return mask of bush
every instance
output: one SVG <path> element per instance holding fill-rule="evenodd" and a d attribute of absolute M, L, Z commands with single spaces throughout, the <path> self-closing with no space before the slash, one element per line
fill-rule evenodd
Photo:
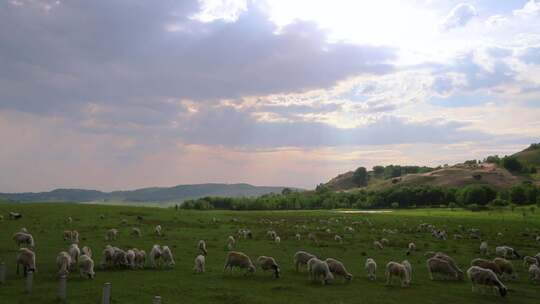
<path fill-rule="evenodd" d="M 513 186 L 510 190 L 510 201 L 515 204 L 519 205 L 523 205 L 526 204 L 527 200 L 526 190 L 524 186 L 520 185 L 516 185 L 518 186 Z"/>
<path fill-rule="evenodd" d="M 454 202 L 450 202 L 448 205 L 448 207 L 453 211 L 456 207 L 457 209 L 457 204 Z"/>
<path fill-rule="evenodd" d="M 399 203 L 395 202 L 391 204 L 391 207 L 394 209 L 398 209 L 399 207 Z"/>
<path fill-rule="evenodd" d="M 504 168 L 512 172 L 520 172 L 523 168 L 523 166 L 516 157 L 507 156 L 502 159 L 502 164 Z"/>

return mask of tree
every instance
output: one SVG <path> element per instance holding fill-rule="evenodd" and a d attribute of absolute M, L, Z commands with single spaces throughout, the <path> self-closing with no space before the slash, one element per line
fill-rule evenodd
<path fill-rule="evenodd" d="M 517 186 L 513 186 L 510 190 L 510 201 L 515 204 L 519 205 L 523 205 L 527 203 L 526 188 L 521 185 L 515 185 Z"/>
<path fill-rule="evenodd" d="M 502 159 L 502 163 L 503 167 L 509 171 L 514 172 L 520 172 L 523 168 L 523 166 L 516 157 L 507 156 Z"/>
<path fill-rule="evenodd" d="M 382 176 L 384 173 L 385 167 L 383 166 L 374 166 L 373 169 L 374 175 L 377 176 Z"/>
<path fill-rule="evenodd" d="M 356 185 L 361 186 L 366 186 L 367 184 L 368 177 L 366 168 L 364 167 L 359 167 L 354 171 L 353 176 L 353 181 Z"/>
<path fill-rule="evenodd" d="M 290 188 L 286 187 L 287 188 L 283 188 L 281 194 L 284 195 L 288 195 L 292 193 L 292 190 Z"/>
<path fill-rule="evenodd" d="M 395 202 L 394 201 L 391 205 L 392 208 L 395 209 L 399 208 L 399 203 Z"/>

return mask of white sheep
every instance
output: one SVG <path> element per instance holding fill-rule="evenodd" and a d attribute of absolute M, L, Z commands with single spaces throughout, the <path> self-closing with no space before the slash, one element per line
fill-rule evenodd
<path fill-rule="evenodd" d="M 480 254 L 483 256 L 487 256 L 489 255 L 488 248 L 488 243 L 486 241 L 482 241 L 480 245 Z"/>
<path fill-rule="evenodd" d="M 395 262 L 389 262 L 386 266 L 386 273 L 385 271 L 386 283 L 387 285 L 391 285 L 392 279 L 395 275 L 396 276 L 400 279 L 401 285 L 402 287 L 406 287 L 409 286 L 411 281 L 409 271 L 405 265 Z"/>
<path fill-rule="evenodd" d="M 330 269 L 328 264 L 324 261 L 320 260 L 317 258 L 311 258 L 307 263 L 307 267 L 309 272 L 309 276 L 312 281 L 320 279 L 320 280 L 323 285 L 329 283 L 329 281 L 335 279 Z"/>
<path fill-rule="evenodd" d="M 174 267 L 175 263 L 172 252 L 168 246 L 162 246 L 162 249 L 161 256 L 165 266 L 168 267 Z"/>
<path fill-rule="evenodd" d="M 77 244 L 73 243 L 75 244 L 71 244 L 68 250 L 68 252 L 71 258 L 71 264 L 70 266 L 72 270 L 78 262 L 78 259 L 81 253 L 79 248 Z"/>
<path fill-rule="evenodd" d="M 94 267 L 94 263 L 93 259 L 89 256 L 85 254 L 84 254 L 79 257 L 79 272 L 81 277 L 87 276 L 88 278 L 93 279 L 95 276 Z"/>
<path fill-rule="evenodd" d="M 347 271 L 347 270 L 343 264 L 343 263 L 335 259 L 331 258 L 327 258 L 325 261 L 328 265 L 330 270 L 334 276 L 339 276 L 343 277 L 346 282 L 350 282 L 353 278 L 353 275 Z"/>
<path fill-rule="evenodd" d="M 114 228 L 107 230 L 107 232 L 105 238 L 105 240 L 109 241 L 116 240 L 118 236 L 118 230 Z"/>
<path fill-rule="evenodd" d="M 279 266 L 276 261 L 273 257 L 264 256 L 260 256 L 257 258 L 257 262 L 260 268 L 264 271 L 271 270 L 274 272 L 274 276 L 278 279 L 280 274 L 280 270 Z"/>
<path fill-rule="evenodd" d="M 497 246 L 495 250 L 497 256 L 502 257 L 506 259 L 511 259 L 515 257 L 518 258 L 520 257 L 516 250 L 511 247 L 507 246 Z"/>
<path fill-rule="evenodd" d="M 35 253 L 29 249 L 27 248 L 20 248 L 16 260 L 17 265 L 16 270 L 16 274 L 19 274 L 19 265 L 23 265 L 24 276 L 26 276 L 26 273 L 32 271 L 30 272 L 35 272 L 37 271 L 36 264 L 36 260 Z"/>
<path fill-rule="evenodd" d="M 471 266 L 467 271 L 467 277 L 471 280 L 472 286 L 472 291 L 475 292 L 479 286 L 484 287 L 494 288 L 497 292 L 498 291 L 501 297 L 505 297 L 507 293 L 507 289 L 505 285 L 501 282 L 495 273 L 490 269 L 483 268 L 478 266 Z"/>
<path fill-rule="evenodd" d="M 409 255 L 411 254 L 409 253 L 416 251 L 416 244 L 414 242 L 410 242 L 408 245 L 408 250 L 406 254 Z"/>
<path fill-rule="evenodd" d="M 365 263 L 365 267 L 367 274 L 368 278 L 371 280 L 376 280 L 376 277 L 377 265 L 374 259 L 370 258 L 368 258 Z"/>
<path fill-rule="evenodd" d="M 298 242 L 299 241 L 301 240 L 301 235 L 298 233 L 296 233 L 295 238 Z"/>
<path fill-rule="evenodd" d="M 101 264 L 102 268 L 104 268 L 109 267 L 113 265 L 114 249 L 111 245 L 106 245 L 102 253 L 103 257 L 102 263 Z"/>
<path fill-rule="evenodd" d="M 431 280 L 435 280 L 433 274 L 438 274 L 458 280 L 463 280 L 463 272 L 457 271 L 453 265 L 447 261 L 443 259 L 437 257 L 433 257 L 428 259 L 426 263 L 428 270 L 429 276 Z"/>
<path fill-rule="evenodd" d="M 531 264 L 529 267 L 528 271 L 529 277 L 532 281 L 537 283 L 540 282 L 540 269 L 537 264 Z"/>
<path fill-rule="evenodd" d="M 67 219 L 66 217 L 66 222 L 67 224 L 71 224 L 73 221 L 72 217 L 70 215 Z"/>
<path fill-rule="evenodd" d="M 334 238 L 335 241 L 341 244 L 343 241 L 342 237 L 338 235 L 335 235 Z"/>
<path fill-rule="evenodd" d="M 236 246 L 236 241 L 234 237 L 233 236 L 229 236 L 227 240 L 227 248 L 230 250 L 234 249 Z"/>
<path fill-rule="evenodd" d="M 537 265 L 538 265 L 538 260 L 534 257 L 529 256 L 525 256 L 523 259 L 523 266 L 527 267 L 531 267 L 529 266 L 534 264 Z"/>
<path fill-rule="evenodd" d="M 126 251 L 127 266 L 132 269 L 135 269 L 136 267 L 136 261 L 135 263 L 136 256 L 135 251 L 132 249 L 130 249 Z"/>
<path fill-rule="evenodd" d="M 149 261 L 150 265 L 152 268 L 156 268 L 157 266 L 157 262 L 158 264 L 161 258 L 162 252 L 162 251 L 161 247 L 159 245 L 155 244 L 152 248 L 149 254 Z"/>
<path fill-rule="evenodd" d="M 374 241 L 373 244 L 373 246 L 377 249 L 382 250 L 384 248 L 382 243 L 378 241 Z"/>
<path fill-rule="evenodd" d="M 121 267 L 128 266 L 127 254 L 126 251 L 123 250 L 117 247 L 113 247 L 114 252 L 113 257 L 113 265 L 117 267 Z"/>
<path fill-rule="evenodd" d="M 81 255 L 87 255 L 88 257 L 92 257 L 92 251 L 90 247 L 86 246 L 84 246 L 81 250 Z"/>
<path fill-rule="evenodd" d="M 201 273 L 205 272 L 205 256 L 203 255 L 199 255 L 195 258 L 194 263 L 195 264 L 193 270 L 197 273 Z"/>
<path fill-rule="evenodd" d="M 498 265 L 502 272 L 502 277 L 506 276 L 511 278 L 509 279 L 517 279 L 517 275 L 515 271 L 511 262 L 503 258 L 498 257 L 493 259 L 493 262 L 497 265 Z"/>
<path fill-rule="evenodd" d="M 14 234 L 12 238 L 19 248 L 21 245 L 22 244 L 28 245 L 30 248 L 34 248 L 35 246 L 35 244 L 33 236 L 31 234 L 23 232 L 18 232 Z"/>
<path fill-rule="evenodd" d="M 249 257 L 245 254 L 241 252 L 232 251 L 228 253 L 226 262 L 224 268 L 224 272 L 229 268 L 232 275 L 233 267 L 237 267 L 242 269 L 246 269 L 246 274 L 251 273 L 255 273 L 256 269 L 255 265 L 254 265 Z"/>
<path fill-rule="evenodd" d="M 295 253 L 294 258 L 295 268 L 297 272 L 299 271 L 300 267 L 300 266 L 304 266 L 307 265 L 308 261 L 313 258 L 316 258 L 316 256 L 310 253 L 303 251 L 299 251 Z"/>
<path fill-rule="evenodd" d="M 140 229 L 136 227 L 133 227 L 132 230 L 131 234 L 138 237 L 141 237 L 142 234 Z"/>
<path fill-rule="evenodd" d="M 137 268 L 143 269 L 146 261 L 146 253 L 144 250 L 140 250 L 136 248 L 132 248 L 135 253 L 135 264 Z"/>
<path fill-rule="evenodd" d="M 72 264 L 72 260 L 70 255 L 67 251 L 62 251 L 57 255 L 56 262 L 58 269 L 58 274 L 59 276 L 68 275 L 69 273 L 70 268 Z"/>
<path fill-rule="evenodd" d="M 157 236 L 161 236 L 162 234 L 162 229 L 161 225 L 157 225 L 156 227 L 155 225 L 154 231 Z"/>
<path fill-rule="evenodd" d="M 310 240 L 311 241 L 317 245 L 319 245 L 319 241 L 317 237 L 314 233 L 309 233 L 308 236 L 308 240 Z"/>
<path fill-rule="evenodd" d="M 409 285 L 412 280 L 412 266 L 408 260 L 403 260 L 401 264 L 407 269 L 409 276 Z"/>
<path fill-rule="evenodd" d="M 198 251 L 201 253 L 205 256 L 207 256 L 207 249 L 206 242 L 203 240 L 199 240 L 197 247 Z"/>

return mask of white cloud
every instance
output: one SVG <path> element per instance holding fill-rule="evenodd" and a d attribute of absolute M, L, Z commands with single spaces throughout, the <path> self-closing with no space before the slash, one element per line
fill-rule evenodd
<path fill-rule="evenodd" d="M 441 26 L 443 30 L 451 30 L 451 29 L 465 26 L 471 20 L 478 15 L 476 8 L 470 4 L 466 3 L 460 3 L 452 9 L 445 19 L 442 23 Z"/>
<path fill-rule="evenodd" d="M 517 16 L 524 17 L 532 17 L 538 15 L 540 15 L 540 2 L 538 2 L 534 0 L 529 0 L 524 6 L 523 8 L 516 10 L 513 11 L 513 14 Z"/>

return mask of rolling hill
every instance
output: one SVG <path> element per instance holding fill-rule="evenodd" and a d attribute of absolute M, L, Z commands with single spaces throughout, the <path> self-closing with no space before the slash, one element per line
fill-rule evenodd
<path fill-rule="evenodd" d="M 208 196 L 249 197 L 258 196 L 270 193 L 280 193 L 285 187 L 255 186 L 243 183 L 233 184 L 208 183 L 204 184 L 180 185 L 172 187 L 157 187 L 145 188 L 127 191 L 122 191 L 104 192 L 95 190 L 75 189 L 56 189 L 48 192 L 6 193 L 0 193 L 0 200 L 4 200 L 20 202 L 76 202 L 109 201 L 144 202 L 180 202 L 189 199 L 193 199 Z"/>

